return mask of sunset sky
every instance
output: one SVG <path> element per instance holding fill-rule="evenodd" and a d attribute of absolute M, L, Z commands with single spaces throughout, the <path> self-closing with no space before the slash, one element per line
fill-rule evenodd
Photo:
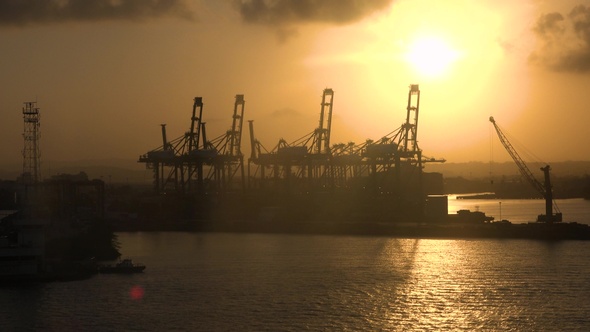
<path fill-rule="evenodd" d="M 134 159 L 161 144 L 160 123 L 166 123 L 170 140 L 189 130 L 193 97 L 202 96 L 208 137 L 214 138 L 230 128 L 235 94 L 245 94 L 245 120 L 254 120 L 257 137 L 266 148 L 272 149 L 281 137 L 290 142 L 312 131 L 318 124 L 322 89 L 334 89 L 332 143 L 379 139 L 404 123 L 409 84 L 420 84 L 421 95 L 418 141 L 426 156 L 445 158 L 450 162 L 490 161 L 490 138 L 495 162 L 509 160 L 487 121 L 491 115 L 518 143 L 545 161 L 590 160 L 590 1 L 432 0 L 323 0 L 226 0 L 178 1 L 167 0 L 0 0 L 1 87 L 0 92 L 0 149 L 4 163 L 22 162 L 22 102 L 37 101 L 41 111 L 41 146 L 43 162 L 115 159 Z M 249 134 L 245 125 L 244 144 Z"/>

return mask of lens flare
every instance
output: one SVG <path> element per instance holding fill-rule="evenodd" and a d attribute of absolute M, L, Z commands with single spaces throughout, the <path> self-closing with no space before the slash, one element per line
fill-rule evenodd
<path fill-rule="evenodd" d="M 129 294 L 131 299 L 134 300 L 140 300 L 144 297 L 145 291 L 143 287 L 138 285 L 134 285 L 130 290 Z"/>

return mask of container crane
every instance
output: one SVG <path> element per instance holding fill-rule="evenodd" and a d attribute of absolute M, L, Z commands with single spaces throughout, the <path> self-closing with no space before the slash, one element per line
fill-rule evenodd
<path fill-rule="evenodd" d="M 505 148 L 516 164 L 522 176 L 542 195 L 545 200 L 545 215 L 539 215 L 537 221 L 540 222 L 547 222 L 549 223 L 562 221 L 562 214 L 556 206 L 555 207 L 556 213 L 553 213 L 554 202 L 553 201 L 553 194 L 550 176 L 550 166 L 548 165 L 540 168 L 544 175 L 544 183 L 539 182 L 533 175 L 529 168 L 516 151 L 495 121 L 494 117 L 490 117 L 489 120 L 493 125 L 498 136 L 502 144 Z"/>
<path fill-rule="evenodd" d="M 251 156 L 247 162 L 257 165 L 256 174 L 260 169 L 260 184 L 271 179 L 276 184 L 284 184 L 288 189 L 290 182 L 298 183 L 303 190 L 308 191 L 313 188 L 327 188 L 333 186 L 332 155 L 330 144 L 334 90 L 327 88 L 323 90 L 318 128 L 304 136 L 290 143 L 281 138 L 276 146 L 270 151 L 261 152 L 262 145 L 254 136 L 253 122 L 249 123 L 250 131 Z M 270 169 L 270 174 L 265 174 L 265 168 Z"/>

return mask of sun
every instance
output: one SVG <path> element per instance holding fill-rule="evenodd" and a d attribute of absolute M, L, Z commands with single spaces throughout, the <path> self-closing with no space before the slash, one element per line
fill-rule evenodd
<path fill-rule="evenodd" d="M 414 42 L 409 45 L 406 55 L 406 59 L 419 74 L 428 77 L 440 77 L 447 73 L 452 64 L 459 58 L 459 53 L 443 40 L 435 37 L 425 37 L 414 40 Z"/>

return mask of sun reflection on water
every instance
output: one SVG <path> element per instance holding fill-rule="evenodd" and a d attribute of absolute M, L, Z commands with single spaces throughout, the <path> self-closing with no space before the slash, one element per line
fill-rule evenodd
<path fill-rule="evenodd" d="M 502 329 L 511 325 L 510 320 L 517 320 L 526 303 L 526 299 L 513 296 L 517 293 L 521 294 L 528 284 L 521 277 L 508 279 L 503 277 L 510 274 L 502 264 L 496 265 L 489 263 L 496 261 L 500 262 L 503 257 L 495 257 L 494 253 L 478 251 L 479 244 L 475 241 L 439 240 L 406 240 L 414 242 L 406 244 L 405 249 L 414 248 L 410 251 L 387 254 L 405 257 L 410 264 L 406 264 L 404 273 L 406 277 L 397 283 L 391 285 L 392 296 L 386 301 L 388 309 L 382 322 L 389 322 L 383 329 L 394 330 L 465 330 Z M 399 259 L 391 258 L 399 269 Z M 530 290 L 528 296 L 537 296 L 534 290 Z M 518 324 L 522 327 L 530 324 L 525 321 Z M 490 322 L 495 322 L 493 326 L 489 326 Z M 403 311 L 395 310 L 403 307 Z"/>

